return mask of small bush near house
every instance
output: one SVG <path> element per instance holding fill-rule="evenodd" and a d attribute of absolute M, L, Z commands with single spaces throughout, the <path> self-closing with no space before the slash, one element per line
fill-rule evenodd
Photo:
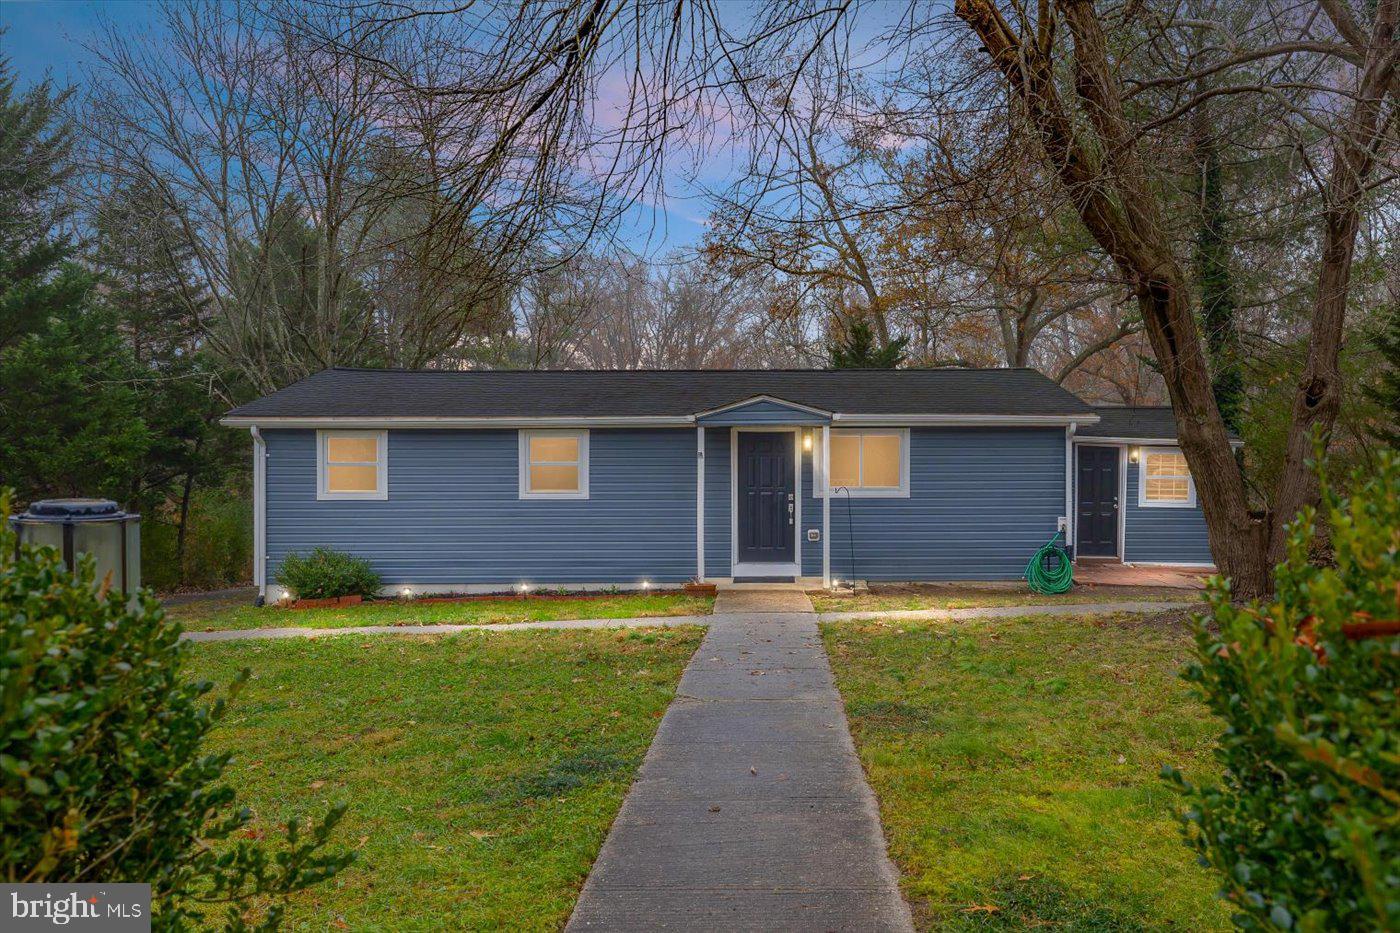
<path fill-rule="evenodd" d="M 335 875 L 353 856 L 327 851 L 331 833 L 345 809 L 338 806 L 310 827 L 287 822 L 283 844 L 271 849 L 244 837 L 251 813 L 236 806 L 235 791 L 220 782 L 233 755 L 205 752 L 205 737 L 225 713 L 225 702 L 203 703 L 213 684 L 184 679 L 182 671 L 189 647 L 148 592 L 131 608 L 120 594 L 95 585 L 92 561 L 84 557 L 76 574 L 68 573 L 55 550 L 24 547 L 17 556 L 5 524 L 9 502 L 0 500 L 0 777 L 0 878 L 10 882 L 134 882 L 151 884 L 156 929 L 210 925 L 221 911 L 229 929 L 252 923 L 274 928 L 281 918 L 281 898 Z"/>
<path fill-rule="evenodd" d="M 1395 625 L 1400 613 L 1400 457 L 1386 453 L 1375 477 L 1353 476 L 1350 500 L 1340 500 L 1324 481 L 1323 511 L 1331 528 L 1336 566 L 1320 567 L 1307 561 L 1318 515 L 1307 509 L 1290 528 L 1287 560 L 1276 570 L 1277 596 L 1272 604 L 1233 605 L 1227 583 L 1216 581 L 1210 589 L 1211 617 L 1196 623 L 1196 659 L 1184 675 L 1200 687 L 1213 712 L 1227 724 L 1216 755 L 1225 767 L 1221 783 L 1195 786 L 1169 767 L 1165 774 L 1191 802 L 1184 816 L 1188 844 L 1221 875 L 1224 896 L 1238 909 L 1237 922 L 1246 929 L 1400 929 L 1400 655 Z"/>
<path fill-rule="evenodd" d="M 376 595 L 381 587 L 381 579 L 367 560 L 323 547 L 317 547 L 309 555 L 289 554 L 281 563 L 276 578 L 277 582 L 295 597 L 301 599 L 319 599 L 358 595 L 368 597 Z"/>

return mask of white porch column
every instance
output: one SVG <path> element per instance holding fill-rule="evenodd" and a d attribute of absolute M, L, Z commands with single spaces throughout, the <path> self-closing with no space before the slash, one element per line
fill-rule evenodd
<path fill-rule="evenodd" d="M 697 426 L 696 433 L 697 454 L 696 495 L 696 540 L 697 582 L 705 582 L 705 542 L 704 519 L 705 497 L 705 426 Z"/>
<path fill-rule="evenodd" d="M 826 479 L 829 461 L 830 439 L 830 425 L 825 423 L 822 427 L 821 458 L 821 478 L 818 482 L 816 469 L 813 471 L 814 485 L 822 495 L 822 540 L 823 586 L 830 589 L 832 583 L 830 555 L 830 495 L 829 486 Z"/>

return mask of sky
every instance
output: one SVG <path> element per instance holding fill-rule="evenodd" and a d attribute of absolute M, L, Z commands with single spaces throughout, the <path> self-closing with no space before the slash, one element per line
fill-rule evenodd
<path fill-rule="evenodd" d="M 123 29 L 150 29 L 157 20 L 150 4 L 141 0 L 0 0 L 0 55 L 8 60 L 17 73 L 22 88 L 50 76 L 60 86 L 82 83 L 93 56 L 84 47 L 99 36 L 104 18 Z M 666 201 L 640 203 L 629 212 L 619 233 L 624 244 L 640 253 L 657 256 L 672 250 L 697 245 L 704 232 L 704 218 L 708 210 L 700 196 L 688 188 L 679 169 L 668 174 Z"/>

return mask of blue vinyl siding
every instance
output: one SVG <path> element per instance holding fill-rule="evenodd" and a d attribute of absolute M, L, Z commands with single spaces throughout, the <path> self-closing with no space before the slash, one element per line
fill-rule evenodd
<path fill-rule="evenodd" d="M 731 456 L 730 431 L 728 427 L 706 429 L 705 536 L 706 577 L 729 577 L 731 573 Z"/>
<path fill-rule="evenodd" d="M 1125 562 L 1164 563 L 1209 563 L 1213 561 L 1203 514 L 1199 507 L 1187 508 L 1143 508 L 1138 505 L 1140 464 L 1127 463 L 1126 496 L 1124 523 Z"/>
<path fill-rule="evenodd" d="M 990 429 L 914 428 L 910 432 L 910 496 L 906 498 L 848 498 L 839 492 L 831 504 L 831 563 L 833 577 L 888 581 L 1019 579 L 1032 553 L 1052 535 L 1065 507 L 1064 466 L 1064 433 L 1062 429 Z M 821 500 L 813 496 L 811 455 L 803 459 L 803 574 L 821 575 L 821 543 L 805 541 L 806 528 L 821 528 Z"/>
<path fill-rule="evenodd" d="M 274 580 L 278 563 L 287 553 L 324 545 L 369 558 L 387 585 L 636 582 L 680 583 L 695 573 L 695 435 L 693 429 L 595 429 L 590 432 L 590 498 L 583 500 L 519 500 L 518 495 L 518 435 L 515 430 L 399 430 L 388 432 L 388 499 L 383 501 L 317 501 L 315 431 L 266 430 L 268 580 Z"/>
<path fill-rule="evenodd" d="M 762 400 L 697 419 L 697 423 L 709 426 L 752 425 L 774 424 L 779 425 L 808 424 L 824 424 L 830 421 L 828 416 L 766 400 Z"/>

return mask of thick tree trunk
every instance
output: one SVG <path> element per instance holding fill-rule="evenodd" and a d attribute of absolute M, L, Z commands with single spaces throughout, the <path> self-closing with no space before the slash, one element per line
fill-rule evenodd
<path fill-rule="evenodd" d="M 1085 146 L 1059 98 L 1050 61 L 1054 29 L 1047 8 L 1038 34 L 1022 42 L 990 0 L 957 0 L 954 12 L 978 34 L 996 66 L 1023 103 L 1048 157 L 1080 218 L 1135 291 L 1147 335 L 1164 377 L 1176 416 L 1179 443 L 1195 478 L 1215 562 L 1243 596 L 1267 592 L 1271 581 L 1265 557 L 1267 528 L 1249 515 L 1245 487 L 1214 397 L 1210 372 L 1194 316 L 1186 277 L 1169 246 L 1159 205 L 1148 184 L 1125 118 L 1100 23 L 1089 0 L 1065 0 L 1059 5 L 1074 40 L 1074 79 L 1079 106 L 1099 139 Z"/>
<path fill-rule="evenodd" d="M 1353 107 L 1335 144 L 1332 173 L 1327 186 L 1323 249 L 1308 360 L 1295 402 L 1284 467 L 1269 521 L 1256 521 L 1250 516 L 1242 475 L 1233 457 L 1182 270 L 1168 244 L 1159 204 L 1140 161 L 1134 135 L 1122 110 L 1122 95 L 1091 0 L 1060 0 L 1056 7 L 1073 37 L 1074 84 L 1080 120 L 1070 118 L 1058 96 L 1052 59 L 1056 18 L 1044 2 L 1035 36 L 1019 37 L 989 0 L 955 0 L 955 12 L 979 36 L 997 68 L 1021 100 L 1054 169 L 1087 228 L 1136 291 L 1145 329 L 1167 386 L 1176 417 L 1179 443 L 1194 476 L 1216 563 L 1242 597 L 1268 593 L 1272 586 L 1272 566 L 1282 558 L 1285 523 L 1317 497 L 1316 483 L 1307 465 L 1313 430 L 1329 431 L 1340 408 L 1339 354 L 1353 252 L 1368 179 L 1384 129 L 1383 105 L 1400 58 L 1394 30 L 1400 0 L 1380 0 Z M 1093 130 L 1087 142 L 1080 138 L 1085 122 Z"/>

